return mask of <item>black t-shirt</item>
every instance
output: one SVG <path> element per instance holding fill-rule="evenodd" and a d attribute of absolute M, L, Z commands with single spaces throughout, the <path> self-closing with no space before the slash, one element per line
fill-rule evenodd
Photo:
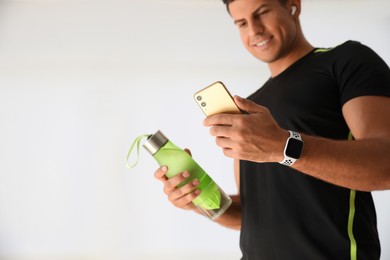
<path fill-rule="evenodd" d="M 376 215 L 371 193 L 352 190 L 333 185 L 304 174 L 289 167 L 276 163 L 257 163 L 246 161 L 240 161 L 240 191 L 242 211 L 242 226 L 240 244 L 244 260 L 296 259 L 300 260 L 379 259 L 380 247 L 377 230 Z M 349 41 L 332 49 L 315 49 L 277 76 L 268 80 L 263 87 L 249 97 L 249 99 L 268 108 L 282 128 L 292 130 L 311 135 L 340 140 L 348 139 L 349 129 L 342 115 L 342 106 L 349 100 L 359 96 L 370 95 L 390 96 L 390 70 L 384 61 L 369 48 L 357 42 Z"/>

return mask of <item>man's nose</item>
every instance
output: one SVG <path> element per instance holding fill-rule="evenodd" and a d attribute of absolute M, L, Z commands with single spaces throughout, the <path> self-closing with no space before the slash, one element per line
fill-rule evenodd
<path fill-rule="evenodd" d="M 264 27 L 263 23 L 259 20 L 257 21 L 253 21 L 248 24 L 248 27 L 249 35 L 252 36 L 260 35 L 264 33 Z"/>

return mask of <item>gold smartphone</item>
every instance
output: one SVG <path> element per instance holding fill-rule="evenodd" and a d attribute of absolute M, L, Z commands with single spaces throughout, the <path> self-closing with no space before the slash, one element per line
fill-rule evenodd
<path fill-rule="evenodd" d="M 237 106 L 234 101 L 232 96 L 222 82 L 218 81 L 197 92 L 194 95 L 195 100 L 206 116 L 209 116 L 221 113 L 233 113 L 237 114 L 242 112 Z"/>

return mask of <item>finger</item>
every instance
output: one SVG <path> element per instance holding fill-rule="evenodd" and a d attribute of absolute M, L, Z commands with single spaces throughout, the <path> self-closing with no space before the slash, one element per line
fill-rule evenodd
<path fill-rule="evenodd" d="M 164 185 L 164 193 L 168 195 L 173 191 L 176 189 L 177 185 L 178 185 L 190 177 L 190 175 L 188 171 L 186 171 L 173 177 L 167 180 Z"/>
<path fill-rule="evenodd" d="M 185 195 L 175 201 L 174 204 L 176 207 L 185 209 L 190 210 L 190 209 L 194 209 L 197 207 L 191 202 L 199 196 L 200 192 L 201 191 L 197 189 L 192 192 Z"/>
<path fill-rule="evenodd" d="M 243 159 L 239 157 L 238 156 L 234 151 L 233 149 L 229 148 L 222 148 L 223 154 L 227 157 L 237 159 Z"/>
<path fill-rule="evenodd" d="M 249 113 L 264 113 L 266 109 L 265 107 L 261 106 L 250 100 L 242 98 L 238 96 L 234 96 L 234 100 L 237 105 L 240 109 L 245 111 Z"/>
<path fill-rule="evenodd" d="M 182 207 L 182 209 L 187 210 L 195 210 L 196 208 L 196 206 L 192 203 L 190 203 Z"/>
<path fill-rule="evenodd" d="M 231 139 L 230 138 L 222 137 L 216 137 L 216 142 L 217 146 L 218 146 L 222 148 L 229 148 L 229 149 L 233 148 L 233 144 Z"/>
<path fill-rule="evenodd" d="M 170 201 L 176 201 L 184 196 L 185 196 L 195 190 L 199 185 L 199 181 L 196 179 L 195 179 L 180 188 L 178 188 L 171 192 L 168 197 Z"/>
<path fill-rule="evenodd" d="M 168 169 L 168 167 L 167 166 L 163 166 L 161 167 L 155 171 L 154 176 L 157 179 L 161 181 L 166 181 L 168 179 L 165 174 L 167 173 Z"/>
<path fill-rule="evenodd" d="M 229 126 L 233 125 L 234 119 L 240 114 L 226 114 L 222 113 L 224 114 L 219 114 L 210 116 L 205 119 L 204 118 L 203 125 L 207 127 L 219 125 Z"/>
<path fill-rule="evenodd" d="M 230 137 L 231 135 L 231 130 L 232 130 L 231 126 L 212 126 L 209 131 L 211 136 L 220 137 Z"/>

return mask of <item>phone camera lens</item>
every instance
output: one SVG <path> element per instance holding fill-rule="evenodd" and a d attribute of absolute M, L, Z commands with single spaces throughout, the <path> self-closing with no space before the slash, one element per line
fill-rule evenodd
<path fill-rule="evenodd" d="M 204 103 L 203 101 L 201 104 L 202 107 L 205 107 L 206 105 L 205 101 Z"/>
<path fill-rule="evenodd" d="M 202 100 L 202 96 L 197 96 L 197 100 L 200 101 Z"/>

